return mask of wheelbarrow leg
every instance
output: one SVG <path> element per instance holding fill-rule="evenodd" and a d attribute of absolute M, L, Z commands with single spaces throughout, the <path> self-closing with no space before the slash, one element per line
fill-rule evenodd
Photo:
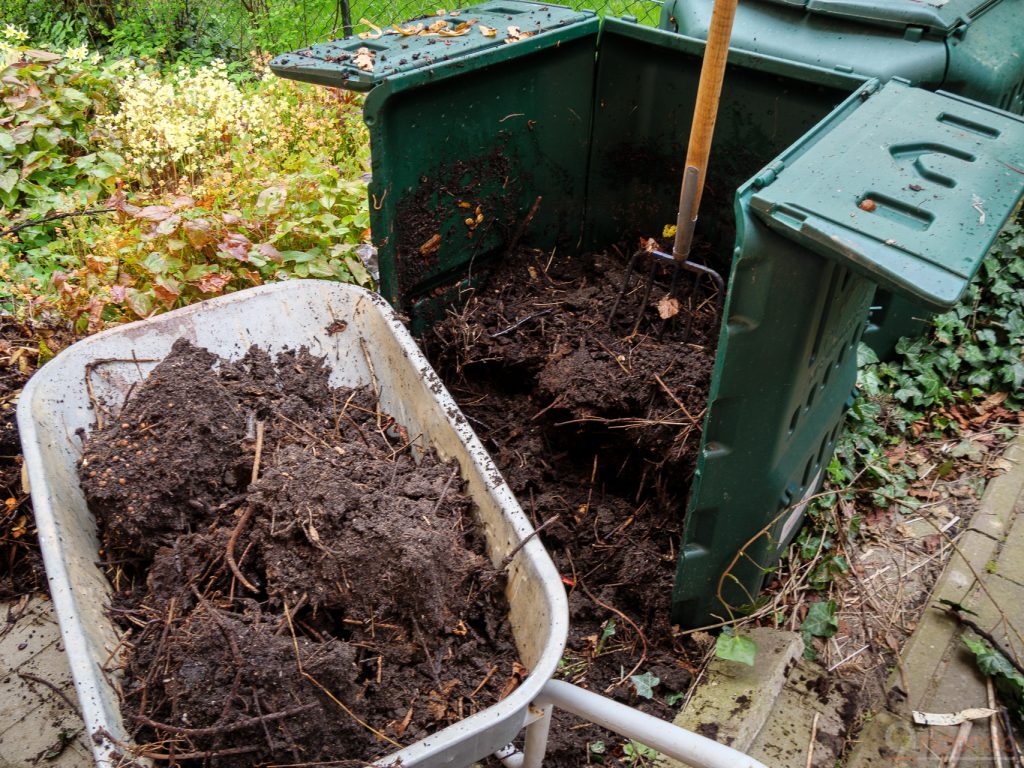
<path fill-rule="evenodd" d="M 513 743 L 494 754 L 506 768 L 541 768 L 546 751 L 553 709 L 552 705 L 541 706 L 531 705 L 530 712 L 531 720 L 525 730 L 525 741 L 523 750 L 519 751 Z"/>
<path fill-rule="evenodd" d="M 543 706 L 543 713 L 541 717 L 529 725 L 526 729 L 522 768 L 541 768 L 546 751 L 553 709 L 553 705 Z"/>

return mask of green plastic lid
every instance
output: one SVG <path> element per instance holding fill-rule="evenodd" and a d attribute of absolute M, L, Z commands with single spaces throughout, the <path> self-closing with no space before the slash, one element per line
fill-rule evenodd
<path fill-rule="evenodd" d="M 577 11 L 561 6 L 511 0 L 496 0 L 461 11 L 457 10 L 379 29 L 368 29 L 364 38 L 354 37 L 317 44 L 305 49 L 277 56 L 270 63 L 271 70 L 279 76 L 311 83 L 366 92 L 389 77 L 458 59 L 459 66 L 466 66 L 467 58 L 498 51 L 511 45 L 529 45 L 530 39 L 552 30 L 594 17 L 592 11 Z"/>
<path fill-rule="evenodd" d="M 853 19 L 884 26 L 901 27 L 918 26 L 937 33 L 948 33 L 957 27 L 969 22 L 971 18 L 1001 0 L 768 0 L 780 4 L 805 8 L 808 12 Z"/>
<path fill-rule="evenodd" d="M 947 94 L 926 92 L 895 80 L 876 90 L 875 80 L 862 91 L 864 101 L 853 110 L 828 119 L 805 136 L 757 178 L 750 205 L 755 214 L 773 228 L 822 255 L 840 260 L 885 288 L 910 297 L 934 311 L 946 310 L 958 300 L 1002 227 L 1024 194 L 1024 119 Z"/>

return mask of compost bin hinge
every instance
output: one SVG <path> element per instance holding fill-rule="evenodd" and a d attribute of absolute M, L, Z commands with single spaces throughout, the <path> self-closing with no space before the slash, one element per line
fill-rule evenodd
<path fill-rule="evenodd" d="M 754 179 L 753 184 L 755 188 L 760 189 L 769 185 L 775 180 L 785 167 L 785 162 L 778 160 L 771 163 L 759 174 Z"/>

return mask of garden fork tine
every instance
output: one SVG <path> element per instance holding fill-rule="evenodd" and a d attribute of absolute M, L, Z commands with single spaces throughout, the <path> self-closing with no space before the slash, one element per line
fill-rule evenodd
<path fill-rule="evenodd" d="M 681 269 L 706 274 L 713 279 L 719 289 L 718 301 L 720 306 L 724 295 L 724 282 L 716 272 L 688 260 L 699 209 L 724 76 L 737 0 L 715 0 L 699 82 L 683 177 L 681 185 L 675 238 L 671 255 L 652 249 L 640 248 L 629 261 L 622 287 L 609 316 L 609 323 L 613 322 L 622 300 L 629 291 L 630 280 L 640 258 L 645 254 L 649 254 L 651 262 L 637 318 L 632 328 L 631 335 L 637 331 L 652 290 L 659 262 L 671 264 L 673 269 L 670 294 L 674 294 L 678 284 L 678 274 Z"/>

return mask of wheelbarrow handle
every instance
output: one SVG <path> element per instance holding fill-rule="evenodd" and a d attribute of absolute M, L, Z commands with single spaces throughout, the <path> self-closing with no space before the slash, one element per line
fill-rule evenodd
<path fill-rule="evenodd" d="M 676 238 L 672 253 L 676 258 L 684 259 L 688 256 L 694 226 L 698 215 L 724 78 L 732 29 L 737 7 L 737 0 L 714 0 L 713 8 L 699 81 L 695 109 L 689 139 L 683 180 L 681 185 Z"/>
<path fill-rule="evenodd" d="M 542 715 L 527 727 L 524 752 L 520 753 L 507 748 L 497 755 L 505 765 L 514 768 L 538 768 L 542 765 L 553 708 L 557 707 L 651 748 L 666 756 L 696 768 L 767 768 L 762 763 L 735 749 L 595 693 L 563 681 L 548 680 L 530 708 L 542 710 Z"/>

